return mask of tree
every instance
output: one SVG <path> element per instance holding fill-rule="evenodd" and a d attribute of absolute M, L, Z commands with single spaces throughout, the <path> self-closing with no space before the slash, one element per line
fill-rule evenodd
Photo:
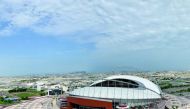
<path fill-rule="evenodd" d="M 0 97 L 0 101 L 4 101 L 4 99 L 1 95 Z"/>

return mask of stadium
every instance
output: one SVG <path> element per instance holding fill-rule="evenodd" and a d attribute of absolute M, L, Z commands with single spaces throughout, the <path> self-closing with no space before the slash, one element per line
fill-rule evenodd
<path fill-rule="evenodd" d="M 163 109 L 165 108 L 165 104 L 162 96 L 162 92 L 160 88 L 155 84 L 149 80 L 135 76 L 123 75 L 115 75 L 117 76 L 113 76 L 97 81 L 96 81 L 92 84 L 90 86 L 77 89 L 74 90 L 69 92 L 69 96 L 67 98 L 67 109 L 142 109 L 146 108 L 151 109 Z"/>

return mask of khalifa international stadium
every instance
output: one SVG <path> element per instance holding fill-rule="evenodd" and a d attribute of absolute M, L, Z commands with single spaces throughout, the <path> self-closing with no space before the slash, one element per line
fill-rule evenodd
<path fill-rule="evenodd" d="M 62 109 L 114 109 L 164 109 L 165 107 L 165 103 L 162 96 L 162 92 L 159 86 L 147 79 L 141 78 L 141 77 L 125 75 L 117 75 L 115 76 L 107 77 L 107 78 L 97 81 L 96 81 L 92 84 L 86 87 L 80 88 L 69 92 L 69 96 L 67 98 L 67 107 L 62 107 Z"/>

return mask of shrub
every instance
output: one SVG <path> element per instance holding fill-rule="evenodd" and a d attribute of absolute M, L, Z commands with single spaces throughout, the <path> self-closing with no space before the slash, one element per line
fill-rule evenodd
<path fill-rule="evenodd" d="M 28 100 L 29 99 L 28 96 L 25 96 L 21 97 L 21 100 Z"/>
<path fill-rule="evenodd" d="M 47 94 L 44 92 L 40 92 L 41 97 L 42 96 L 45 96 Z"/>
<path fill-rule="evenodd" d="M 188 88 L 187 91 L 190 92 L 190 88 Z"/>
<path fill-rule="evenodd" d="M 4 98 L 0 96 L 0 101 L 3 101 L 4 99 Z"/>
<path fill-rule="evenodd" d="M 20 92 L 26 92 L 27 90 L 27 88 L 15 88 L 13 89 L 8 91 L 9 93 Z"/>

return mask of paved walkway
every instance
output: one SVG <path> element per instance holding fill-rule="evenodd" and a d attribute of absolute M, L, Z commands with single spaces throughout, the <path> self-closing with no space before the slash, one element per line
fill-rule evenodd
<path fill-rule="evenodd" d="M 53 99 L 53 109 L 60 109 L 57 104 L 56 101 L 56 99 Z"/>
<path fill-rule="evenodd" d="M 52 107 L 52 103 L 51 105 L 52 101 L 52 98 L 44 97 L 39 97 L 41 98 L 37 98 L 31 101 L 30 100 L 16 105 L 10 106 L 3 109 L 55 109 L 53 108 Z"/>

